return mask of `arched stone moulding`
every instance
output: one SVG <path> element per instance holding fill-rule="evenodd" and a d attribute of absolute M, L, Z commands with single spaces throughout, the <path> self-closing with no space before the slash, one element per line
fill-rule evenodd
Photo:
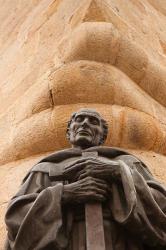
<path fill-rule="evenodd" d="M 115 66 L 121 70 L 126 74 L 150 95 L 156 100 L 163 105 L 166 106 L 166 71 L 165 67 L 160 64 L 156 63 L 149 54 L 145 50 L 142 46 L 126 37 L 110 23 L 102 22 L 85 22 L 76 27 L 72 33 L 67 37 L 63 40 L 59 46 L 59 50 L 61 55 L 61 60 L 65 62 L 65 63 L 73 61 L 82 60 L 89 60 L 107 63 L 111 64 Z"/>
<path fill-rule="evenodd" d="M 161 123 L 166 124 L 166 109 L 160 104 L 152 98 L 135 83 L 122 72 L 115 67 L 108 64 L 91 61 L 86 61 L 82 60 L 80 61 L 75 61 L 61 66 L 59 69 L 53 70 L 45 80 L 41 79 L 38 81 L 30 88 L 7 110 L 5 114 L 0 117 L 0 127 L 2 128 L 5 126 L 10 128 L 12 126 L 14 127 L 24 120 L 29 118 L 35 114 L 55 106 L 60 105 L 83 103 L 92 103 L 116 105 L 124 106 L 136 109 L 150 115 L 160 121 Z"/>
<path fill-rule="evenodd" d="M 108 104 L 112 105 L 115 104 L 128 107 L 133 108 L 146 113 L 154 117 L 160 121 L 166 124 L 166 111 L 165 107 L 164 107 L 151 97 L 134 82 L 122 72 L 115 67 L 105 63 L 96 62 L 94 61 L 81 60 L 79 61 L 75 61 L 64 65 L 50 74 L 49 80 L 50 80 L 49 86 L 51 90 L 52 94 L 53 104 L 56 105 L 73 104 L 85 102 L 90 103 L 95 103 Z"/>
<path fill-rule="evenodd" d="M 19 123 L 17 127 L 14 128 L 10 135 L 10 140 L 6 141 L 6 145 L 1 149 L 0 156 L 1 165 L 7 161 L 12 161 L 30 156 L 55 150 L 59 150 L 68 147 L 69 145 L 65 137 L 66 128 L 67 122 L 72 113 L 82 107 L 92 107 L 99 111 L 108 122 L 109 126 L 109 132 L 106 145 L 122 147 L 132 149 L 152 150 L 159 153 L 166 154 L 166 127 L 161 125 L 157 120 L 142 112 L 130 108 L 113 105 L 86 103 L 78 104 L 62 105 L 54 107 L 53 109 L 48 109 L 33 116 Z"/>

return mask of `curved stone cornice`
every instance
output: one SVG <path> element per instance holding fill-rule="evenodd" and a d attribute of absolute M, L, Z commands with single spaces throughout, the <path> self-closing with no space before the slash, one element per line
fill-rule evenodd
<path fill-rule="evenodd" d="M 122 148 L 133 149 L 152 150 L 159 153 L 166 154 L 166 126 L 162 125 L 155 119 L 144 113 L 131 108 L 114 105 L 99 104 L 77 103 L 78 104 L 63 105 L 57 106 L 38 113 L 27 119 L 21 122 L 12 130 L 6 136 L 6 140 L 1 149 L 0 156 L 0 164 L 20 159 L 37 154 L 45 153 L 48 151 L 59 150 L 69 146 L 65 136 L 67 122 L 71 115 L 71 113 L 77 110 L 81 107 L 91 107 L 99 111 L 108 122 L 109 128 L 109 132 L 106 145 L 113 146 L 124 147 Z"/>
<path fill-rule="evenodd" d="M 61 60 L 66 63 L 73 61 L 82 60 L 89 60 L 112 64 L 113 65 L 118 68 L 126 74 L 142 88 L 146 92 L 162 105 L 166 106 L 166 68 L 160 64 L 156 63 L 149 54 L 145 50 L 142 46 L 127 37 L 122 33 L 115 28 L 111 23 L 101 22 L 86 22 L 81 24 L 72 32 L 70 36 L 66 37 L 59 46 L 59 50 L 61 54 Z"/>

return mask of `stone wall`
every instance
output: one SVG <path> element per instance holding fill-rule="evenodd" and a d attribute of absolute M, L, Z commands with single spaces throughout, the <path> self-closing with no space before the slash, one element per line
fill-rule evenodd
<path fill-rule="evenodd" d="M 0 250 L 2 248 L 6 233 L 3 220 L 8 200 L 15 194 L 24 175 L 38 160 L 53 151 L 65 148 L 69 146 L 65 137 L 66 123 L 72 112 L 81 107 L 92 107 L 98 110 L 109 122 L 109 133 L 106 144 L 111 146 L 122 147 L 141 158 L 148 166 L 158 180 L 166 183 L 166 173 L 165 169 L 166 159 L 166 63 L 166 16 L 166 2 L 161 0 L 66 0 L 4 0 L 0 0 L 0 95 L 1 99 L 0 112 L 0 176 L 1 180 L 0 185 L 1 192 L 0 205 Z"/>

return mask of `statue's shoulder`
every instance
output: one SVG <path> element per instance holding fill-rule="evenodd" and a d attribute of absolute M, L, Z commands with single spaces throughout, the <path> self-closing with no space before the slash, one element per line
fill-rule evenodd
<path fill-rule="evenodd" d="M 125 155 L 120 155 L 116 157 L 115 156 L 115 160 L 121 160 L 127 164 L 130 165 L 132 165 L 136 163 L 142 163 L 138 158 L 133 155 L 129 154 Z"/>
<path fill-rule="evenodd" d="M 132 169 L 137 170 L 146 180 L 150 180 L 154 179 L 151 172 L 150 171 L 147 165 L 140 159 L 137 156 L 133 155 L 125 150 L 124 150 L 120 148 L 111 148 L 107 150 L 111 152 L 112 150 L 114 157 L 115 155 L 114 160 L 120 160 L 124 162 L 126 164 Z"/>
<path fill-rule="evenodd" d="M 138 158 L 127 151 L 125 149 L 116 147 L 101 146 L 99 147 L 93 147 L 93 150 L 97 150 L 99 154 L 100 154 L 107 157 L 113 159 L 111 158 L 122 160 L 129 163 L 140 162 L 142 162 Z M 92 149 L 91 147 L 88 151 L 92 150 Z"/>
<path fill-rule="evenodd" d="M 149 171 L 147 166 L 146 166 L 144 162 L 136 156 L 125 150 L 126 149 L 115 147 L 102 146 L 98 147 L 93 147 L 93 150 L 97 150 L 100 155 L 107 157 L 111 159 L 117 160 L 121 160 L 127 164 L 127 165 L 131 167 L 135 167 L 136 166 L 140 168 L 147 169 Z M 91 149 L 88 150 L 92 150 L 92 147 Z"/>
<path fill-rule="evenodd" d="M 81 154 L 81 150 L 73 148 L 67 148 L 69 149 L 65 149 L 63 150 L 57 151 L 49 155 L 42 159 L 41 159 L 39 163 L 47 162 L 58 163 L 63 161 L 69 158 L 76 156 L 80 156 Z"/>
<path fill-rule="evenodd" d="M 50 176 L 55 175 L 53 176 L 59 175 L 62 170 L 63 166 L 62 162 L 67 159 L 77 156 L 81 155 L 81 152 L 82 151 L 71 148 L 67 149 L 65 149 L 63 150 L 57 151 L 43 158 L 31 168 L 23 180 L 23 182 L 27 179 L 30 174 L 39 172 L 44 174 L 48 174 Z"/>

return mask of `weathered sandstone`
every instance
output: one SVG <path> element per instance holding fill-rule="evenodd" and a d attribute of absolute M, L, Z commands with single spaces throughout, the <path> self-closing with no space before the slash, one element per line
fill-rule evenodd
<path fill-rule="evenodd" d="M 0 18 L 0 94 L 1 98 L 0 113 L 0 175 L 1 181 L 0 186 L 1 190 L 0 213 L 0 249 L 3 249 L 3 244 L 5 237 L 4 215 L 8 201 L 17 191 L 22 179 L 32 165 L 51 152 L 68 147 L 68 143 L 65 137 L 66 124 L 72 112 L 81 107 L 94 107 L 108 120 L 109 132 L 106 145 L 121 147 L 136 155 L 144 161 L 158 180 L 166 183 L 166 84 L 166 5 L 165 1 L 144 0 L 126 0 L 38 0 L 26 1 L 11 0 L 1 1 Z"/>

